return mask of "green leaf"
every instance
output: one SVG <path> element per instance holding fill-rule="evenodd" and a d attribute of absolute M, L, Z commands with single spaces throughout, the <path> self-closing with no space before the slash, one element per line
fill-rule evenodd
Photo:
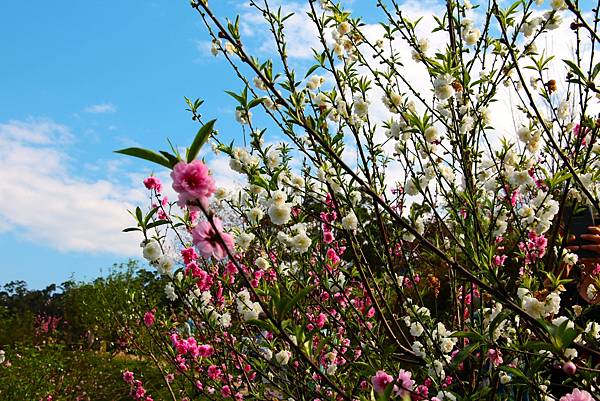
<path fill-rule="evenodd" d="M 171 168 L 175 166 L 176 164 L 180 162 L 180 160 L 175 156 L 165 151 L 160 151 L 160 155 L 161 154 L 166 158 L 168 159 L 171 165 Z"/>
<path fill-rule="evenodd" d="M 255 99 L 254 99 L 249 102 L 247 107 L 248 109 L 249 110 L 262 103 L 265 101 L 265 98 L 257 98 Z"/>
<path fill-rule="evenodd" d="M 290 310 L 302 299 L 315 289 L 315 286 L 310 286 L 305 288 L 300 291 L 286 303 L 280 311 L 281 317 L 284 317 L 286 313 Z"/>
<path fill-rule="evenodd" d="M 507 309 L 506 310 L 502 310 L 493 320 L 490 324 L 489 330 L 489 334 L 491 338 L 493 338 L 493 334 L 499 324 L 500 324 L 511 315 L 511 311 Z"/>
<path fill-rule="evenodd" d="M 143 231 L 139 228 L 130 227 L 130 228 L 123 229 L 122 232 L 128 232 L 139 231 Z"/>
<path fill-rule="evenodd" d="M 316 64 L 309 68 L 309 69 L 306 74 L 304 78 L 306 79 L 307 77 L 313 73 L 316 69 L 320 67 L 320 65 L 318 64 Z"/>
<path fill-rule="evenodd" d="M 462 331 L 458 331 L 451 334 L 451 337 L 462 338 L 468 338 L 475 341 L 480 341 L 484 340 L 483 336 L 481 334 L 473 332 Z"/>
<path fill-rule="evenodd" d="M 207 122 L 204 126 L 200 128 L 189 149 L 187 153 L 187 162 L 189 163 L 195 160 L 201 148 L 207 141 L 213 131 L 214 123 L 215 125 L 216 120 L 212 120 Z"/>
<path fill-rule="evenodd" d="M 144 220 L 144 225 L 147 225 L 150 220 L 154 214 L 158 211 L 159 207 L 154 207 L 146 216 Z"/>
<path fill-rule="evenodd" d="M 587 81 L 584 74 L 583 73 L 577 64 L 569 60 L 563 60 L 563 62 L 564 62 L 571 68 L 572 72 L 579 76 L 582 80 Z"/>
<path fill-rule="evenodd" d="M 456 367 L 457 366 L 462 362 L 469 356 L 474 353 L 475 350 L 479 348 L 482 344 L 475 342 L 477 343 L 474 343 L 470 344 L 459 351 L 455 356 L 452 361 L 452 365 Z"/>
<path fill-rule="evenodd" d="M 530 381 L 528 377 L 520 370 L 519 369 L 503 365 L 504 366 L 499 366 L 499 369 L 522 379 L 526 382 Z"/>
<path fill-rule="evenodd" d="M 595 79 L 598 74 L 599 72 L 600 74 L 600 62 L 594 66 L 591 76 L 592 81 L 594 79 Z"/>
<path fill-rule="evenodd" d="M 117 153 L 135 157 L 143 159 L 163 166 L 171 169 L 171 165 L 168 159 L 161 155 L 153 151 L 141 148 L 134 148 L 128 148 L 115 151 Z"/>
<path fill-rule="evenodd" d="M 169 223 L 169 221 L 167 220 L 158 220 L 156 221 L 151 223 L 146 226 L 147 229 L 150 229 L 159 226 L 164 225 Z"/>
<path fill-rule="evenodd" d="M 142 212 L 140 208 L 141 207 L 136 207 L 136 210 L 135 215 L 137 219 L 139 224 L 143 227 L 144 226 L 144 222 Z"/>

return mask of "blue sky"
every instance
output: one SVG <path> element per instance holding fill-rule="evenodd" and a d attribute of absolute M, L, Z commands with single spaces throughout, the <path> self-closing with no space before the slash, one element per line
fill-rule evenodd
<path fill-rule="evenodd" d="M 139 255 L 139 237 L 121 232 L 130 222 L 126 210 L 138 204 L 146 205 L 142 179 L 151 172 L 153 166 L 112 153 L 116 149 L 132 146 L 166 149 L 166 137 L 180 147 L 189 144 L 198 128 L 185 110 L 184 96 L 206 99 L 202 114 L 208 119 L 217 118 L 221 139 L 227 142 L 240 137 L 241 130 L 234 118 L 234 102 L 223 90 L 238 91 L 241 87 L 222 57 L 214 58 L 210 53 L 210 40 L 199 17 L 186 0 L 174 1 L 161 0 L 145 1 L 88 0 L 65 2 L 4 2 L 0 7 L 0 89 L 0 284 L 19 279 L 27 281 L 31 288 L 41 288 L 51 283 L 61 283 L 74 274 L 75 279 L 93 279 L 113 265 Z M 210 0 L 219 16 L 242 14 L 242 32 L 247 48 L 263 60 L 273 55 L 273 47 L 261 19 L 240 0 Z M 298 12 L 288 23 L 289 54 L 295 66 L 311 65 L 311 46 L 318 46 L 318 40 L 312 36 L 305 16 L 306 2 L 278 0 L 286 10 Z M 410 0 L 402 6 L 416 17 L 425 15 L 432 25 L 431 14 L 439 13 L 439 2 Z M 209 161 L 220 185 L 232 183 L 236 176 L 226 168 L 227 160 L 215 158 Z M 377 13 L 374 0 L 346 1 L 370 23 Z M 278 140 L 277 132 L 270 131 L 269 140 Z"/>
<path fill-rule="evenodd" d="M 145 201 L 141 180 L 152 170 L 150 165 L 111 153 L 116 149 L 132 146 L 166 149 L 166 137 L 181 146 L 188 144 L 197 129 L 185 109 L 183 96 L 205 98 L 204 115 L 216 119 L 223 139 L 233 139 L 241 132 L 233 117 L 234 102 L 222 91 L 241 88 L 222 59 L 211 57 L 209 39 L 199 18 L 186 1 L 103 1 L 67 2 L 5 2 L 0 7 L 0 53 L 2 57 L 0 80 L 0 250 L 0 284 L 13 280 L 25 280 L 32 289 L 63 282 L 73 274 L 76 279 L 93 279 L 111 266 L 139 255 L 138 238 L 133 234 L 121 234 L 120 229 L 127 223 L 126 208 Z M 245 14 L 244 34 L 259 55 L 268 56 L 271 50 L 265 40 L 266 30 L 240 1 L 212 1 L 219 15 Z M 299 64 L 311 63 L 304 21 L 301 17 L 291 28 L 291 56 Z M 283 1 L 286 8 L 302 12 L 303 3 Z"/>
<path fill-rule="evenodd" d="M 95 278 L 100 271 L 139 253 L 139 249 L 118 246 L 111 250 L 111 244 L 121 241 L 136 243 L 117 230 L 109 240 L 105 239 L 117 225 L 97 229 L 104 218 L 111 219 L 126 209 L 125 202 L 134 201 L 144 194 L 134 176 L 150 172 L 150 166 L 112 153 L 115 149 L 138 144 L 154 148 L 164 147 L 167 136 L 180 145 L 186 145 L 197 129 L 185 111 L 183 96 L 208 98 L 205 114 L 217 117 L 232 104 L 222 90 L 238 86 L 224 72 L 222 63 L 206 52 L 206 35 L 197 16 L 186 1 L 158 1 L 13 2 L 4 3 L 0 8 L 0 50 L 3 60 L 0 69 L 0 158 L 3 162 L 0 177 L 10 188 L 2 188 L 0 214 L 0 283 L 18 279 L 26 280 L 31 288 L 40 288 L 52 282 L 63 283 L 73 272 L 78 279 Z M 220 119 L 219 128 L 234 127 L 229 115 Z M 67 203 L 87 202 L 92 210 Z M 80 244 L 76 239 L 87 236 L 89 241 Z M 87 200 L 84 192 L 97 192 Z M 45 182 L 51 187 L 40 189 L 41 182 Z"/>

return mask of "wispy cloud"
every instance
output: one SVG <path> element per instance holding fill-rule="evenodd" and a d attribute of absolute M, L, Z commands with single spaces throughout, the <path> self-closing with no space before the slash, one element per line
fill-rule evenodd
<path fill-rule="evenodd" d="M 97 114 L 109 113 L 113 113 L 117 111 L 117 107 L 113 104 L 109 102 L 110 103 L 103 103 L 91 105 L 85 108 L 84 111 L 88 113 Z"/>
<path fill-rule="evenodd" d="M 51 121 L 31 122 L 12 121 L 0 125 L 0 169 L 2 176 L 0 183 L 0 219 L 4 222 L 1 231 L 10 231 L 22 238 L 61 251 L 79 251 L 131 256 L 137 254 L 139 239 L 120 232 L 132 222 L 127 210 L 142 202 L 145 196 L 143 189 L 131 183 L 110 181 L 106 179 L 88 180 L 72 172 L 69 166 L 70 160 L 65 148 L 52 139 L 70 132 L 68 128 Z"/>
<path fill-rule="evenodd" d="M 318 32 L 314 24 L 307 15 L 311 7 L 303 2 L 291 1 L 275 1 L 271 7 L 276 7 L 281 6 L 281 11 L 283 15 L 294 14 L 284 22 L 284 27 L 288 56 L 295 59 L 311 59 L 313 56 L 312 48 L 318 48 L 320 43 Z M 277 54 L 277 47 L 275 41 L 263 16 L 259 11 L 250 6 L 244 6 L 241 21 L 241 27 L 243 35 L 252 40 L 251 46 L 256 47 L 261 53 L 268 54 Z"/>
<path fill-rule="evenodd" d="M 0 170 L 2 174 L 0 181 L 0 232 L 11 234 L 62 252 L 80 252 L 99 253 L 123 256 L 138 256 L 140 238 L 133 233 L 122 233 L 123 228 L 131 226 L 133 221 L 127 210 L 132 210 L 138 205 L 143 206 L 147 204 L 147 193 L 142 184 L 143 178 L 152 171 L 149 166 L 147 170 L 131 170 L 133 159 L 120 159 L 98 160 L 91 163 L 82 163 L 75 168 L 71 167 L 78 162 L 69 156 L 69 148 L 76 144 L 68 127 L 49 120 L 33 120 L 25 122 L 13 120 L 6 123 L 0 123 Z M 228 168 L 228 158 L 218 155 L 207 162 L 219 186 L 233 188 L 239 180 L 239 176 Z M 171 199 L 176 199 L 176 195 L 170 187 L 168 172 L 161 169 L 156 174 L 165 182 L 165 194 Z M 82 176 L 91 171 L 96 178 L 90 179 Z"/>

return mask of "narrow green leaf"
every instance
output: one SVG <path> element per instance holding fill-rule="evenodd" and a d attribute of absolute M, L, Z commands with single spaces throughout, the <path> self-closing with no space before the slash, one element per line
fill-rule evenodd
<path fill-rule="evenodd" d="M 158 164 L 168 168 L 171 168 L 170 162 L 163 156 L 157 153 L 150 150 L 139 148 L 127 148 L 125 149 L 118 150 L 114 152 L 117 153 L 139 158 Z"/>
<path fill-rule="evenodd" d="M 195 160 L 201 148 L 207 141 L 211 134 L 212 134 L 214 125 L 217 120 L 212 120 L 207 122 L 204 126 L 200 128 L 189 149 L 187 153 L 187 162 L 189 163 Z"/>
<path fill-rule="evenodd" d="M 167 220 L 159 220 L 154 222 L 153 222 L 147 225 L 146 228 L 149 229 L 163 225 L 167 224 L 170 222 Z"/>
<path fill-rule="evenodd" d="M 292 309 L 298 302 L 304 298 L 311 292 L 315 289 L 315 286 L 310 286 L 305 288 L 300 291 L 293 297 L 289 300 L 281 310 L 280 312 L 282 317 L 284 317 L 286 313 Z"/>
<path fill-rule="evenodd" d="M 166 158 L 168 159 L 171 165 L 171 168 L 175 166 L 180 160 L 175 156 L 165 151 L 160 151 L 160 155 L 161 154 Z"/>
<path fill-rule="evenodd" d="M 265 98 L 258 98 L 254 99 L 249 102 L 247 107 L 248 109 L 249 110 L 258 105 L 264 102 L 265 100 Z"/>
<path fill-rule="evenodd" d="M 316 65 L 311 66 L 307 72 L 304 78 L 306 79 L 307 77 L 313 73 L 316 69 L 320 67 L 320 65 L 318 64 L 314 64 Z"/>

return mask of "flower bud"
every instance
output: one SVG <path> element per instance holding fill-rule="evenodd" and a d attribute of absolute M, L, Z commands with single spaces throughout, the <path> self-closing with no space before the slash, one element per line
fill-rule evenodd
<path fill-rule="evenodd" d="M 564 372 L 568 375 L 573 375 L 576 371 L 576 366 L 572 361 L 568 361 L 564 363 L 562 368 Z"/>

